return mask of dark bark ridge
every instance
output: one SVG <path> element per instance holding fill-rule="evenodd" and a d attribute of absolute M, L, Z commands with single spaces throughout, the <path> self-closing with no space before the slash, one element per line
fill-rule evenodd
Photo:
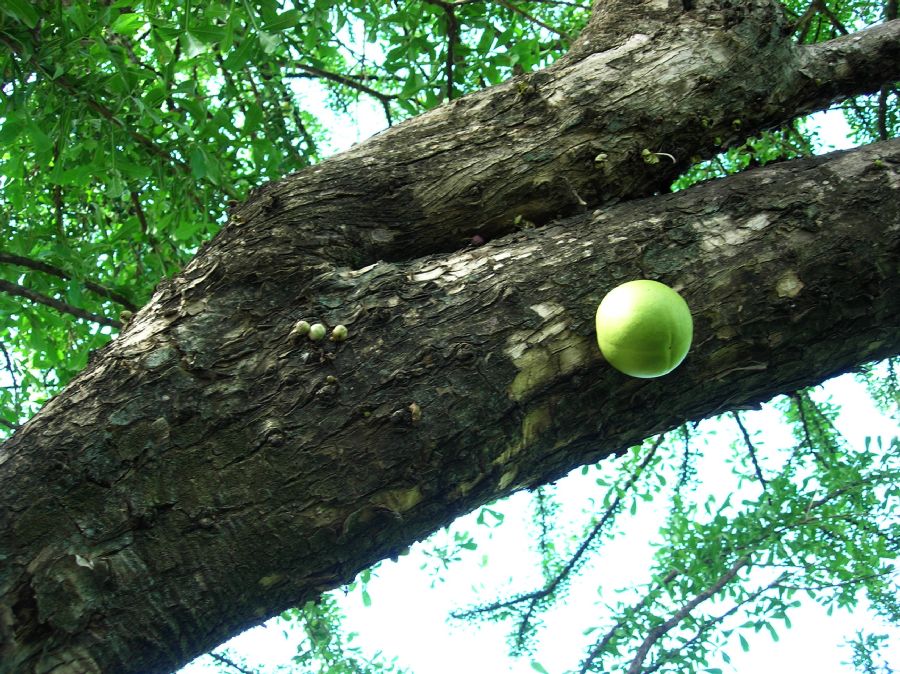
<path fill-rule="evenodd" d="M 896 141 L 821 159 L 775 166 L 678 194 L 611 206 L 613 201 L 651 193 L 666 185 L 665 164 L 646 164 L 640 151 L 707 151 L 740 113 L 746 132 L 810 103 L 816 92 L 794 99 L 786 82 L 814 61 L 782 40 L 773 4 L 758 2 L 743 14 L 704 15 L 647 13 L 643 27 L 601 54 L 585 56 L 431 112 L 323 164 L 259 191 L 178 278 L 161 284 L 152 301 L 78 378 L 0 449 L 0 672 L 166 672 L 249 625 L 334 586 L 487 500 L 549 480 L 674 425 L 817 381 L 866 360 L 898 353 L 898 171 L 900 152 Z M 604 366 L 593 343 L 592 313 L 606 289 L 636 276 L 659 278 L 682 290 L 696 319 L 696 344 L 683 368 L 659 381 L 629 380 Z M 317 344 L 289 337 L 300 318 L 350 326 L 350 340 Z M 516 214 L 540 224 L 569 213 L 552 225 L 515 232 L 479 248 L 413 259 L 459 246 L 458 237 L 478 230 L 494 236 L 511 230 Z M 629 118 L 645 95 L 666 114 Z M 758 42 L 757 59 L 781 59 L 736 76 Z"/>

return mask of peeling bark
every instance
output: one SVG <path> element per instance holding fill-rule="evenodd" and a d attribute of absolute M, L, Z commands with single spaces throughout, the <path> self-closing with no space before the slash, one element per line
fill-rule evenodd
<path fill-rule="evenodd" d="M 589 54 L 590 32 L 562 64 L 457 101 L 378 136 L 345 154 L 258 191 L 179 277 L 160 284 L 152 300 L 64 391 L 0 448 L 0 672 L 166 672 L 258 621 L 352 579 L 359 570 L 398 551 L 482 503 L 548 481 L 683 422 L 762 400 L 900 351 L 900 199 L 900 141 L 769 167 L 679 193 L 633 200 L 662 190 L 690 156 L 715 150 L 740 117 L 742 134 L 779 121 L 857 86 L 803 88 L 818 53 L 790 46 L 773 3 L 754 2 L 714 12 L 719 3 L 697 2 L 693 12 L 656 2 L 633 14 L 620 2 L 618 42 Z M 697 338 L 688 359 L 675 373 L 659 380 L 630 380 L 602 363 L 592 332 L 593 311 L 607 289 L 635 277 L 658 278 L 681 290 L 693 310 Z M 347 342 L 314 342 L 290 333 L 298 319 L 350 326 Z M 895 22 L 862 35 L 883 58 Z M 679 165 L 646 164 L 642 149 L 674 153 Z M 475 249 L 463 245 L 475 231 L 496 239 Z M 592 23 L 599 40 L 613 19 L 610 13 Z M 543 226 L 516 231 L 516 215 Z M 880 65 L 886 79 L 896 76 L 897 62 Z"/>

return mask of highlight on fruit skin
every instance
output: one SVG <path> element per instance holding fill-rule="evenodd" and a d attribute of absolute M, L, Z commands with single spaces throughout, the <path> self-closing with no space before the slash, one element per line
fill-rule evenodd
<path fill-rule="evenodd" d="M 669 286 L 653 280 L 643 279 L 626 282 L 616 287 L 605 296 L 598 307 L 596 315 L 596 327 L 598 344 L 604 357 L 613 367 L 627 375 L 640 378 L 652 378 L 662 376 L 674 370 L 684 359 L 690 347 L 693 334 L 693 323 L 689 307 L 683 298 Z"/>

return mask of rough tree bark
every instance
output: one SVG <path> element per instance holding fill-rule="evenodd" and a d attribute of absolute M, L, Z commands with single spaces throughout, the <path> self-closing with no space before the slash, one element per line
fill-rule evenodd
<path fill-rule="evenodd" d="M 604 2 L 569 56 L 552 68 L 467 97 L 396 127 L 340 156 L 257 191 L 179 277 L 161 283 L 151 301 L 70 386 L 0 448 L 0 672 L 168 672 L 237 631 L 351 579 L 357 572 L 493 498 L 551 480 L 668 428 L 816 382 L 863 362 L 900 352 L 900 199 L 900 141 L 769 167 L 679 193 L 656 196 L 691 161 L 743 136 L 900 77 L 897 20 L 818 47 L 793 47 L 774 1 L 669 3 Z M 592 313 L 606 289 L 634 277 L 658 278 L 680 289 L 693 309 L 697 340 L 683 367 L 659 381 L 627 379 L 602 363 L 592 335 Z M 350 339 L 341 343 L 292 340 L 290 330 L 300 318 L 350 326 Z M 672 153 L 677 163 L 646 163 L 643 151 Z M 493 240 L 478 249 L 463 246 L 476 231 Z M 514 231 L 523 219 L 540 226 Z"/>

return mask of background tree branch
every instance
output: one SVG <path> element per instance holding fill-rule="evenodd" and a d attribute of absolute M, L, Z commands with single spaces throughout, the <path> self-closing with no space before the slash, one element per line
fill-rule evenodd
<path fill-rule="evenodd" d="M 0 263 L 12 264 L 28 268 L 58 277 L 65 280 L 72 280 L 73 276 L 64 270 L 48 263 L 21 256 L 0 251 Z M 88 280 L 84 280 L 83 285 L 89 290 L 98 295 L 114 301 L 131 311 L 135 311 L 139 308 L 123 294 Z"/>
<path fill-rule="evenodd" d="M 60 300 L 55 299 L 42 294 L 20 285 L 0 279 L 0 291 L 5 292 L 10 295 L 24 298 L 37 303 L 45 305 L 67 314 L 106 326 L 120 328 L 123 324 L 119 321 L 85 311 Z"/>

